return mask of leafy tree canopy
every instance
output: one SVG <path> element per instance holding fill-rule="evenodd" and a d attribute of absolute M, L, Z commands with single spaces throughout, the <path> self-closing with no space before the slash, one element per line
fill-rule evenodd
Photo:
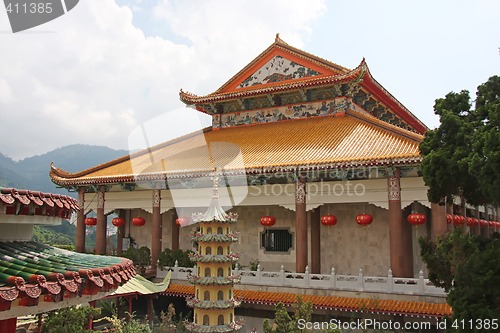
<path fill-rule="evenodd" d="M 422 258 L 429 268 L 429 279 L 437 286 L 444 287 L 448 294 L 447 301 L 453 309 L 453 319 L 460 321 L 479 320 L 500 318 L 500 289 L 495 287 L 500 283 L 500 234 L 496 233 L 491 239 L 462 233 L 459 229 L 445 235 L 435 242 L 421 238 L 420 241 Z M 452 332 L 483 332 L 479 329 L 475 330 L 467 326 Z"/>
<path fill-rule="evenodd" d="M 434 106 L 434 111 L 440 118 L 440 127 L 427 131 L 420 147 L 423 158 L 422 169 L 424 180 L 429 188 L 428 197 L 431 202 L 441 202 L 446 198 L 450 199 L 455 196 L 459 196 L 472 204 L 483 204 L 487 203 L 500 204 L 500 134 L 499 130 L 500 120 L 500 76 L 493 76 L 485 83 L 479 86 L 476 96 L 475 109 L 471 109 L 471 99 L 468 91 L 463 90 L 459 93 L 450 92 L 443 98 L 437 99 Z"/>

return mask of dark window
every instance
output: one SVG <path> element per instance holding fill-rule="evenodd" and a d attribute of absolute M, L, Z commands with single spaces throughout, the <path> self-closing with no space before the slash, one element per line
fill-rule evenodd
<path fill-rule="evenodd" d="M 223 291 L 218 291 L 217 298 L 219 300 L 223 300 Z"/>
<path fill-rule="evenodd" d="M 218 318 L 218 325 L 224 325 L 224 317 L 223 315 L 219 315 Z"/>
<path fill-rule="evenodd" d="M 203 325 L 210 325 L 209 318 L 209 316 L 208 315 L 204 315 L 203 318 Z"/>
<path fill-rule="evenodd" d="M 222 234 L 223 232 L 222 227 L 218 227 L 217 230 L 217 234 Z"/>
<path fill-rule="evenodd" d="M 223 268 L 221 267 L 220 266 L 217 270 L 217 276 L 219 277 L 223 277 Z"/>
<path fill-rule="evenodd" d="M 210 293 L 209 291 L 205 291 L 204 294 L 204 300 L 206 301 L 210 301 Z"/>
<path fill-rule="evenodd" d="M 261 245 L 266 251 L 275 252 L 288 252 L 292 247 L 292 242 L 293 238 L 291 234 L 288 229 L 266 229 L 261 235 Z"/>
<path fill-rule="evenodd" d="M 223 255 L 223 248 L 222 246 L 218 246 L 217 249 L 217 255 Z"/>
<path fill-rule="evenodd" d="M 211 255 L 211 247 L 209 246 L 207 246 L 205 250 L 206 255 Z"/>
<path fill-rule="evenodd" d="M 211 275 L 211 269 L 209 268 L 205 268 L 205 277 L 210 277 Z"/>

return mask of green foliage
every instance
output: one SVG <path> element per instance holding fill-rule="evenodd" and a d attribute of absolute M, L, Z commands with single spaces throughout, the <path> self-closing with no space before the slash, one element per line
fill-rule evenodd
<path fill-rule="evenodd" d="M 114 315 L 110 317 L 104 317 L 104 319 L 110 322 L 112 326 L 110 331 L 116 333 L 153 333 L 150 327 L 148 324 L 142 323 L 131 314 L 131 317 L 129 321 L 124 318 L 121 319 Z"/>
<path fill-rule="evenodd" d="M 257 271 L 258 266 L 259 264 L 259 260 L 257 259 L 253 259 L 255 260 L 251 260 L 249 264 L 249 269 L 252 271 Z"/>
<path fill-rule="evenodd" d="M 194 262 L 189 259 L 189 254 L 194 252 L 190 250 L 183 251 L 182 249 L 173 250 L 166 248 L 160 253 L 159 257 L 159 261 L 158 263 L 160 268 L 168 267 L 172 267 L 175 265 L 175 261 L 177 261 L 179 267 L 194 267 Z"/>
<path fill-rule="evenodd" d="M 58 245 L 73 246 L 74 244 L 73 242 L 74 236 L 72 237 L 69 235 L 65 234 L 52 230 L 46 226 L 41 226 L 35 225 L 33 229 L 33 233 L 32 240 L 37 242 L 54 246 Z M 68 223 L 70 222 L 64 221 L 62 223 Z"/>
<path fill-rule="evenodd" d="M 473 136 L 473 154 L 471 158 L 470 170 L 477 178 L 482 190 L 487 197 L 491 198 L 491 202 L 498 204 L 500 203 L 500 76 L 493 76 L 485 83 L 478 87 L 476 99 L 475 119 L 476 129 Z"/>
<path fill-rule="evenodd" d="M 175 319 L 176 312 L 174 307 L 172 303 L 170 303 L 167 309 L 167 312 L 161 312 L 161 323 L 157 326 L 153 328 L 153 333 L 165 333 L 184 332 L 186 331 L 185 326 L 182 320 L 182 316 L 180 321 Z"/>
<path fill-rule="evenodd" d="M 293 307 L 293 317 L 287 312 L 286 308 L 282 303 L 278 303 L 275 308 L 275 316 L 274 323 L 270 323 L 269 319 L 264 319 L 263 328 L 264 333 L 299 333 L 311 331 L 313 330 L 301 329 L 300 320 L 311 323 L 313 307 L 311 302 L 304 302 L 301 296 L 299 295 L 296 302 Z M 328 329 L 330 330 L 319 330 L 319 332 L 326 332 L 330 333 L 341 332 L 338 330 Z"/>
<path fill-rule="evenodd" d="M 462 233 L 458 229 L 442 237 L 435 242 L 428 240 L 420 239 L 422 257 L 428 267 L 430 280 L 438 286 L 444 287 L 448 294 L 448 303 L 453 309 L 453 319 L 469 321 L 470 320 L 500 318 L 500 289 L 495 287 L 500 284 L 500 236 L 497 232 L 491 239 Z M 470 328 L 462 332 L 471 332 Z"/>
<path fill-rule="evenodd" d="M 141 268 L 145 268 L 151 264 L 151 252 L 149 248 L 145 246 L 143 246 L 139 248 L 129 247 L 122 255 L 122 257 L 127 258 L 133 261 L 134 265 Z"/>
<path fill-rule="evenodd" d="M 500 109 L 500 77 L 494 75 L 485 83 L 478 87 L 475 109 L 471 109 L 470 96 L 468 91 L 464 90 L 459 93 L 450 92 L 443 98 L 437 99 L 434 108 L 435 114 L 439 115 L 441 125 L 437 128 L 426 132 L 420 148 L 423 157 L 422 164 L 422 170 L 424 181 L 429 188 L 428 197 L 431 202 L 443 202 L 444 198 L 452 199 L 455 195 L 474 205 L 489 203 L 500 204 Z"/>
<path fill-rule="evenodd" d="M 83 333 L 92 332 L 85 328 L 88 324 L 91 316 L 95 316 L 99 314 L 99 309 L 88 307 L 72 307 L 68 308 L 64 308 L 54 311 L 49 312 L 47 317 L 44 322 L 42 333 Z"/>

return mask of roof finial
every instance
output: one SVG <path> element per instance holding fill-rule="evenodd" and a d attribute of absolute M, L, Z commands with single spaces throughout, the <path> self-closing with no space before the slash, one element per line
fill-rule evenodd
<path fill-rule="evenodd" d="M 279 33 L 276 33 L 275 42 L 279 42 L 280 40 Z"/>

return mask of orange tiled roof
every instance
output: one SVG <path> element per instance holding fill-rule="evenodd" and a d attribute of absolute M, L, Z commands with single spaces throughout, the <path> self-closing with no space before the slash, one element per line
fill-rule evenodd
<path fill-rule="evenodd" d="M 258 56 L 223 85 L 214 92 L 204 96 L 198 96 L 188 92 L 180 91 L 180 99 L 188 105 L 196 105 L 198 111 L 206 112 L 203 105 L 237 99 L 249 98 L 253 96 L 273 94 L 294 90 L 328 86 L 335 84 L 358 82 L 368 93 L 391 109 L 397 115 L 419 132 L 423 134 L 428 128 L 379 83 L 373 78 L 364 58 L 356 68 L 351 70 L 291 46 L 278 37 L 272 44 Z M 289 80 L 253 85 L 236 89 L 238 83 L 249 75 L 266 61 L 276 54 L 310 66 L 322 73 L 314 76 L 302 77 Z"/>
<path fill-rule="evenodd" d="M 314 308 L 319 309 L 333 310 L 364 311 L 378 313 L 392 313 L 421 316 L 434 316 L 439 317 L 451 315 L 452 311 L 451 307 L 445 303 L 433 303 L 412 301 L 392 300 L 379 300 L 363 298 L 311 295 L 301 295 L 304 302 L 311 302 Z M 234 290 L 235 297 L 240 298 L 244 303 L 248 303 L 274 305 L 280 302 L 287 306 L 296 303 L 297 294 L 275 292 L 244 290 Z M 168 295 L 179 296 L 194 295 L 194 286 L 188 285 L 170 284 L 164 293 Z"/>
<path fill-rule="evenodd" d="M 423 136 L 386 123 L 371 116 L 349 111 L 344 117 L 327 116 L 227 128 L 196 133 L 167 142 L 137 153 L 73 174 L 67 173 L 52 166 L 51 175 L 54 182 L 63 185 L 76 185 L 133 181 L 140 179 L 149 180 L 170 177 L 182 177 L 188 174 L 206 175 L 216 168 L 224 166 L 226 171 L 253 173 L 263 170 L 310 169 L 326 167 L 341 167 L 420 163 L 419 143 Z M 236 155 L 241 152 L 242 165 L 238 165 Z"/>

